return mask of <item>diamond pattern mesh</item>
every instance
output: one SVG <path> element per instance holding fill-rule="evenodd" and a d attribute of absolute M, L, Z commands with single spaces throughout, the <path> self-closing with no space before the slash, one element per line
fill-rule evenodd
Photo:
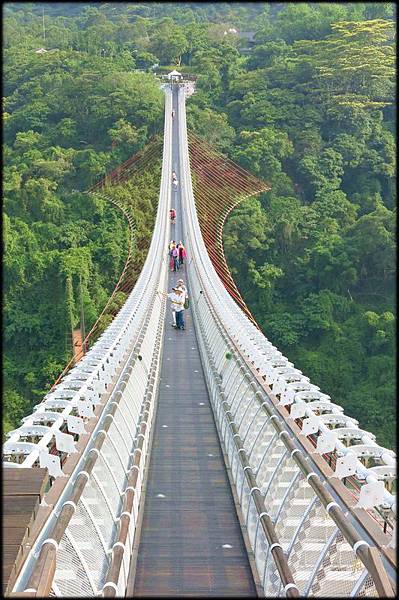
<path fill-rule="evenodd" d="M 329 548 L 327 554 L 323 559 L 312 584 L 311 591 L 312 595 L 327 597 L 346 597 L 350 596 L 351 591 L 361 575 L 365 567 L 355 555 L 351 547 L 344 539 L 341 532 L 338 531 L 334 541 Z"/>
<path fill-rule="evenodd" d="M 131 442 L 130 442 L 132 435 L 124 440 L 120 432 L 120 419 L 117 426 L 113 421 L 109 429 L 108 436 L 112 441 L 111 443 L 114 447 L 114 452 L 120 463 L 122 468 L 123 472 L 127 470 L 129 464 L 131 447 Z M 129 442 L 129 451 L 127 444 L 128 440 Z M 123 475 L 122 480 L 123 482 Z"/>
<path fill-rule="evenodd" d="M 268 449 L 267 453 L 260 466 L 257 476 L 258 484 L 262 492 L 266 492 L 267 488 L 281 457 L 287 451 L 282 441 L 276 437 L 275 438 L 271 445 Z"/>
<path fill-rule="evenodd" d="M 242 403 L 244 396 L 249 384 L 247 378 L 242 377 L 241 381 L 239 376 L 239 382 L 238 389 L 236 386 L 233 388 L 231 397 L 232 397 L 231 411 L 233 415 L 237 412 L 238 406 Z M 236 422 L 236 417 L 235 420 Z"/>
<path fill-rule="evenodd" d="M 88 505 L 93 515 L 96 519 L 97 526 L 101 532 L 106 543 L 109 543 L 109 540 L 113 539 L 116 527 L 114 518 L 104 497 L 103 493 L 94 477 L 92 477 L 90 481 L 90 485 L 87 485 L 83 494 L 85 501 Z"/>
<path fill-rule="evenodd" d="M 103 486 L 110 501 L 112 506 L 115 506 L 120 495 L 123 489 L 123 483 L 125 475 L 124 470 L 119 459 L 118 459 L 110 441 L 106 438 L 104 442 L 99 456 L 92 471 L 96 476 Z"/>
<path fill-rule="evenodd" d="M 88 566 L 90 569 L 90 574 L 98 589 L 102 588 L 108 566 L 108 558 L 103 545 L 95 527 L 89 515 L 81 501 L 80 501 L 68 527 L 68 533 L 75 546 L 89 562 Z M 105 541 L 109 543 L 110 539 Z"/>
<path fill-rule="evenodd" d="M 363 586 L 357 595 L 357 597 L 378 597 L 378 594 L 373 581 L 370 575 L 367 575 L 367 576 L 363 585 Z"/>
<path fill-rule="evenodd" d="M 284 550 L 287 550 L 297 527 L 299 524 L 308 506 L 314 497 L 312 488 L 308 484 L 303 474 L 301 472 L 299 477 L 291 488 L 284 503 L 280 514 L 275 524 L 276 533 Z"/>
<path fill-rule="evenodd" d="M 303 520 L 297 517 L 287 520 L 291 527 L 291 536 L 292 538 L 299 524 L 300 528 L 290 553 L 288 560 L 294 579 L 300 592 L 302 594 L 310 577 L 314 566 L 320 554 L 322 548 L 331 533 L 331 520 L 328 518 L 328 523 L 323 521 L 323 514 L 325 512 L 319 500 L 317 498 L 312 507 Z M 312 544 L 319 544 L 319 552 L 309 552 Z M 326 531 L 329 524 L 330 528 Z"/>
<path fill-rule="evenodd" d="M 270 452 L 271 448 L 275 442 L 276 436 L 276 432 L 271 423 L 269 421 L 266 426 L 262 429 L 260 434 L 254 446 L 249 460 L 251 465 L 256 470 L 260 462 L 266 449 L 268 448 L 268 455 L 270 458 Z"/>
<path fill-rule="evenodd" d="M 127 423 L 131 422 L 130 421 L 130 416 L 126 409 L 126 403 L 123 402 L 119 407 L 119 410 L 117 410 L 115 416 L 115 420 L 126 444 L 127 448 L 131 449 L 133 438 L 134 426 L 129 429 Z"/>
<path fill-rule="evenodd" d="M 252 427 L 250 426 L 257 412 L 260 413 L 256 402 L 251 398 L 250 405 L 242 421 L 238 426 L 238 430 L 242 438 L 247 437 L 249 433 L 249 428 L 251 429 L 251 433 L 255 430 L 254 423 Z M 261 421 L 265 420 L 262 417 Z M 260 418 L 259 421 L 260 423 Z M 247 432 L 248 429 L 248 434 Z"/>
<path fill-rule="evenodd" d="M 57 553 L 57 565 L 54 580 L 62 596 L 79 598 L 78 597 L 94 596 L 98 592 L 92 586 L 80 559 L 68 537 L 67 531 L 62 538 Z"/>

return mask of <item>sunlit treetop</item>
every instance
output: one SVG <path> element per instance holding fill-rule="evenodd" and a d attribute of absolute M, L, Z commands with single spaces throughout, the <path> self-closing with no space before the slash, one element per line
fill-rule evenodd
<path fill-rule="evenodd" d="M 382 19 L 360 22 L 351 22 L 347 21 L 331 24 L 333 33 L 321 41 L 304 40 L 293 43 L 298 56 L 293 60 L 298 64 L 305 63 L 313 69 L 315 80 L 324 91 L 339 104 L 378 108 L 389 104 L 393 101 L 394 93 L 395 61 L 395 50 L 393 41 L 394 33 L 394 22 Z"/>

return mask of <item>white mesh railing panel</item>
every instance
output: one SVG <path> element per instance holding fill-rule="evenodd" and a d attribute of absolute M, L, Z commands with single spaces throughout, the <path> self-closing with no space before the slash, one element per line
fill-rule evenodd
<path fill-rule="evenodd" d="M 356 597 L 371 597 L 375 598 L 378 597 L 378 594 L 373 581 L 370 575 L 367 575 L 367 576 L 359 592 L 356 593 Z"/>
<path fill-rule="evenodd" d="M 258 409 L 256 399 L 255 401 L 254 392 L 246 397 L 246 403 L 245 409 L 243 409 L 241 417 L 237 425 L 238 431 L 245 444 L 246 438 L 246 433 L 254 419 Z"/>
<path fill-rule="evenodd" d="M 108 559 L 105 553 L 103 544 L 91 519 L 82 503 L 83 502 L 79 502 L 75 514 L 68 527 L 68 534 L 70 539 L 73 539 L 74 545 L 82 554 L 90 558 L 89 562 L 90 574 L 91 577 L 98 587 L 100 586 L 105 577 L 106 571 L 108 567 Z"/>
<path fill-rule="evenodd" d="M 123 459 L 126 465 L 127 456 L 131 450 L 134 437 L 135 430 L 134 423 L 130 421 L 130 415 L 127 414 L 126 407 L 126 402 L 121 403 L 121 404 L 116 412 L 114 419 L 119 431 L 117 435 L 121 435 L 123 448 L 121 452 Z"/>
<path fill-rule="evenodd" d="M 100 489 L 106 503 L 111 513 L 116 516 L 120 500 L 121 494 L 112 476 L 112 471 L 110 470 L 109 463 L 105 461 L 101 452 L 92 471 L 92 477 L 97 488 Z"/>
<path fill-rule="evenodd" d="M 57 567 L 54 581 L 62 596 L 76 598 L 96 595 L 97 591 L 91 584 L 87 573 L 82 564 L 82 562 L 71 542 L 68 538 L 67 534 L 64 534 L 59 546 L 57 553 Z"/>
<path fill-rule="evenodd" d="M 234 414 L 234 419 L 238 429 L 242 420 L 245 416 L 246 412 L 248 409 L 252 398 L 249 391 L 247 387 L 243 394 Z"/>
<path fill-rule="evenodd" d="M 277 570 L 276 566 L 271 556 L 270 547 L 269 547 L 267 559 L 265 572 L 263 578 L 263 586 L 265 597 L 279 597 L 281 588 L 281 581 L 279 576 Z"/>
<path fill-rule="evenodd" d="M 116 414 L 109 428 L 106 440 L 109 440 L 110 448 L 112 445 L 112 457 L 118 466 L 118 473 L 117 478 L 120 485 L 124 485 L 126 474 L 129 464 L 130 458 L 130 454 L 132 447 L 132 440 L 130 435 L 128 439 L 130 448 L 127 448 L 126 440 L 123 437 L 120 430 L 117 414 Z M 105 444 L 103 446 L 104 449 Z"/>
<path fill-rule="evenodd" d="M 339 531 L 328 549 L 328 553 L 324 556 L 318 569 L 310 590 L 310 595 L 314 596 L 331 597 L 349 597 L 354 586 L 363 572 L 364 567 L 360 560 L 356 558 L 351 548 L 344 540 L 342 535 Z"/>
<path fill-rule="evenodd" d="M 252 545 L 253 546 L 255 542 L 255 538 L 257 525 L 258 521 L 258 513 L 255 506 L 254 500 L 252 494 L 249 499 L 249 504 L 246 516 L 246 522 L 247 532 Z"/>
<path fill-rule="evenodd" d="M 286 492 L 286 496 L 281 502 L 278 515 L 274 513 L 276 533 L 284 550 L 287 550 L 293 534 L 292 526 L 289 519 L 297 519 L 299 523 L 304 514 L 306 509 L 309 504 L 310 500 L 313 496 L 313 491 L 307 484 L 302 473 L 299 473 L 294 482 Z"/>
<path fill-rule="evenodd" d="M 96 524 L 101 532 L 106 544 L 110 547 L 113 538 L 116 530 L 115 518 L 104 495 L 104 494 L 94 477 L 91 477 L 90 486 L 86 486 L 83 495 L 85 501 L 89 507 L 96 520 Z"/>
<path fill-rule="evenodd" d="M 290 485 L 293 473 L 295 474 L 297 471 L 293 466 L 292 462 L 289 456 L 286 455 L 277 471 L 273 474 L 273 480 L 266 496 L 265 501 L 268 507 L 268 511 L 273 520 L 274 520 L 280 508 L 286 493 Z"/>
<path fill-rule="evenodd" d="M 270 450 L 276 442 L 277 438 L 277 434 L 270 420 L 263 414 L 262 416 L 263 422 L 263 426 L 257 439 L 255 444 L 253 446 L 249 446 L 249 440 L 248 443 L 248 447 L 250 447 L 250 464 L 256 472 L 260 466 L 261 468 L 264 461 L 265 453 L 270 457 Z"/>
<path fill-rule="evenodd" d="M 112 505 L 115 501 L 120 496 L 125 486 L 126 476 L 125 470 L 109 436 L 107 436 L 104 441 L 101 451 L 101 457 L 103 462 L 106 466 L 108 471 L 111 476 L 109 477 L 104 477 L 105 472 L 99 472 L 97 468 L 95 473 L 105 489 L 110 491 L 109 498 L 112 499 Z"/>
<path fill-rule="evenodd" d="M 273 442 L 268 449 L 267 454 L 261 457 L 258 465 L 257 476 L 258 484 L 264 494 L 268 491 L 268 486 L 275 472 L 275 469 L 279 461 L 283 456 L 286 451 L 286 449 L 282 441 L 276 436 L 273 437 Z M 268 437 L 266 442 L 268 442 Z"/>
<path fill-rule="evenodd" d="M 257 413 L 248 430 L 246 436 L 244 444 L 249 456 L 250 463 L 254 468 L 255 464 L 255 458 L 253 457 L 254 449 L 257 448 L 257 443 L 259 438 L 262 433 L 262 429 L 268 425 L 267 420 L 262 412 L 260 413 L 256 411 Z"/>
<path fill-rule="evenodd" d="M 264 582 L 267 576 L 267 569 L 269 549 L 269 545 L 267 539 L 263 530 L 261 526 L 258 526 L 255 536 L 254 552 L 256 565 L 259 576 L 262 583 L 262 587 L 264 588 Z"/>
<path fill-rule="evenodd" d="M 313 569 L 324 547 L 335 528 L 335 524 L 328 516 L 318 499 L 317 499 L 303 521 L 292 548 L 289 556 L 288 563 L 291 568 L 296 584 L 302 594 L 312 574 Z M 287 521 L 291 521 L 292 533 L 296 532 L 298 525 L 299 518 L 292 518 Z"/>

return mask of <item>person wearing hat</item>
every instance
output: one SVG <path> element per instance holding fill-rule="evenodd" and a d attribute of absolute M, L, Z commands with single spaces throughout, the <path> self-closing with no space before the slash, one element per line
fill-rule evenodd
<path fill-rule="evenodd" d="M 176 272 L 179 268 L 180 264 L 179 266 L 178 257 L 179 255 L 177 247 L 173 247 L 171 251 L 173 260 L 173 271 Z"/>
<path fill-rule="evenodd" d="M 182 278 L 177 281 L 177 287 L 183 290 L 185 296 L 184 299 L 184 308 L 187 309 L 189 301 L 187 289 Z"/>
<path fill-rule="evenodd" d="M 159 290 L 162 296 L 168 297 L 171 302 L 172 313 L 173 321 L 173 327 L 175 328 L 185 330 L 184 317 L 184 310 L 185 294 L 183 290 L 179 287 L 172 287 L 172 293 L 167 293 Z"/>

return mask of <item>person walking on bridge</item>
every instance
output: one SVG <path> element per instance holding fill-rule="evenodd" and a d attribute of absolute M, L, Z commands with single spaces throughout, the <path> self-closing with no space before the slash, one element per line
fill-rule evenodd
<path fill-rule="evenodd" d="M 184 263 L 184 259 L 186 256 L 186 251 L 182 241 L 180 241 L 177 247 L 178 247 L 178 251 L 179 257 L 178 255 L 179 261 L 179 266 L 182 266 Z"/>
<path fill-rule="evenodd" d="M 187 309 L 189 306 L 189 298 L 187 289 L 184 283 L 183 279 L 179 279 L 177 282 L 176 286 L 181 289 L 182 289 L 185 295 L 184 300 L 184 309 Z"/>
<path fill-rule="evenodd" d="M 178 287 L 172 288 L 172 293 L 168 293 L 158 290 L 163 296 L 168 298 L 171 302 L 173 322 L 172 327 L 183 330 L 185 329 L 184 318 L 183 314 L 184 312 L 185 295 L 183 290 Z"/>
<path fill-rule="evenodd" d="M 176 246 L 175 245 L 172 249 L 171 253 L 173 260 L 173 271 L 176 272 L 179 268 L 179 264 L 178 260 L 179 254 L 178 250 Z"/>
<path fill-rule="evenodd" d="M 176 243 L 173 239 L 169 244 L 168 250 L 169 262 L 169 267 L 172 272 L 174 270 L 174 266 L 173 249 L 176 248 Z"/>

